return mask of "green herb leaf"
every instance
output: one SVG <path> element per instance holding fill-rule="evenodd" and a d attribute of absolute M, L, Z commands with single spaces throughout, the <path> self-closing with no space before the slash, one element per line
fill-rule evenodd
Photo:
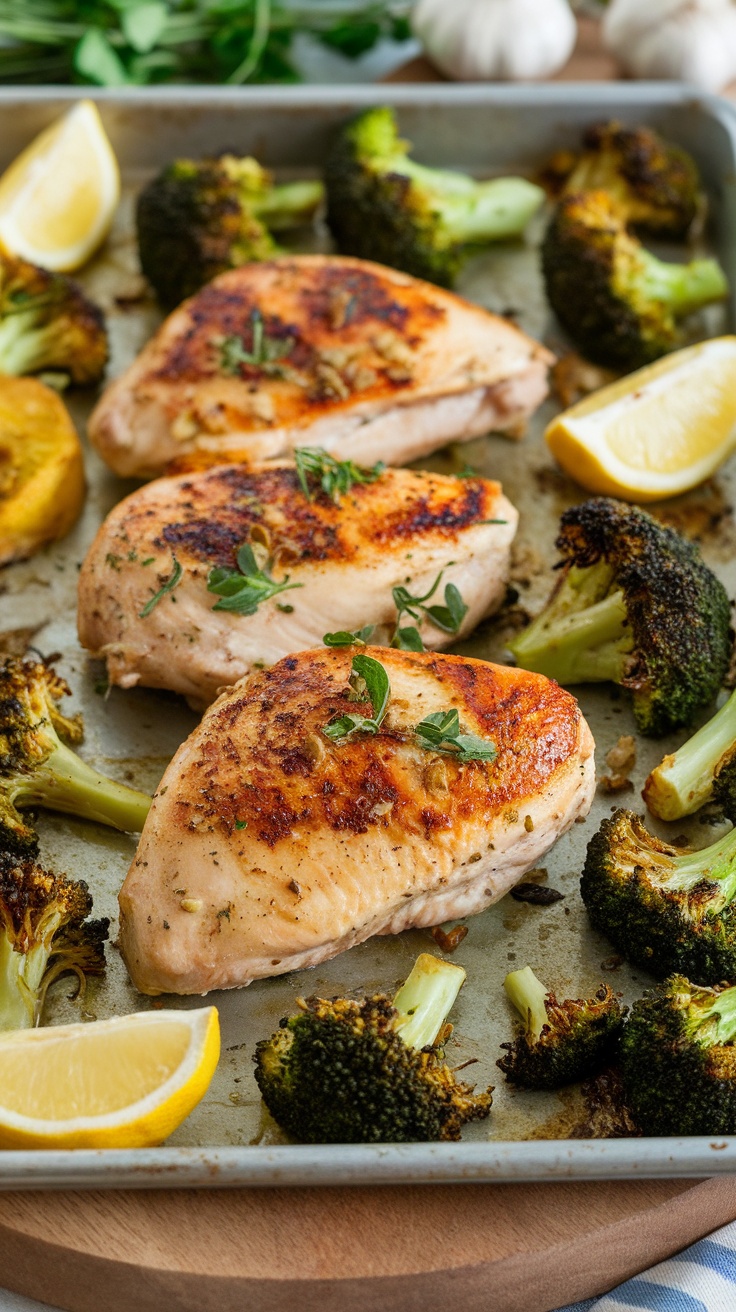
<path fill-rule="evenodd" d="M 74 55 L 74 68 L 83 78 L 95 84 L 105 86 L 118 86 L 127 84 L 129 80 L 124 65 L 101 29 L 92 27 L 86 32 L 77 45 Z"/>
<path fill-rule="evenodd" d="M 166 595 L 172 593 L 179 583 L 183 574 L 183 569 L 176 557 L 172 557 L 173 562 L 173 566 L 171 574 L 160 588 L 149 600 L 139 614 L 139 618 L 146 618 Z"/>
<path fill-rule="evenodd" d="M 221 598 L 213 607 L 213 611 L 227 611 L 245 616 L 254 614 L 261 603 L 282 592 L 304 586 L 299 583 L 290 583 L 288 574 L 280 581 L 273 579 L 269 572 L 272 562 L 268 561 L 264 569 L 259 568 L 252 547 L 248 544 L 243 544 L 237 554 L 237 571 L 227 567 L 215 567 L 210 570 L 207 583 L 208 591 Z"/>
<path fill-rule="evenodd" d="M 461 733 L 458 709 L 453 708 L 445 712 L 436 712 L 429 715 L 414 728 L 420 746 L 424 749 L 450 755 L 461 761 L 477 760 L 492 761 L 498 756 L 497 746 L 490 740 L 485 740 L 475 735 Z"/>
<path fill-rule="evenodd" d="M 278 374 L 283 372 L 283 368 L 276 363 L 289 355 L 294 345 L 294 339 L 270 337 L 265 333 L 263 317 L 259 309 L 254 309 L 250 315 L 251 338 L 251 351 L 245 349 L 243 338 L 236 335 L 232 335 L 216 339 L 214 343 L 218 350 L 220 371 L 229 374 L 238 374 L 243 364 L 259 368 L 264 373 Z"/>
<path fill-rule="evenodd" d="M 339 461 L 320 448 L 304 448 L 295 448 L 294 455 L 297 475 L 301 489 L 308 500 L 312 501 L 314 486 L 335 502 L 348 493 L 354 484 L 369 484 L 375 482 L 385 470 L 385 463 L 379 462 L 371 468 L 361 468 L 351 461 Z"/>
<path fill-rule="evenodd" d="M 451 583 L 446 585 L 444 593 L 445 606 L 429 606 L 424 605 L 436 592 L 444 573 L 444 568 L 439 573 L 429 590 L 423 596 L 413 596 L 403 584 L 392 588 L 392 594 L 397 611 L 396 625 L 390 645 L 395 648 L 418 651 L 423 651 L 424 647 L 418 627 L 402 627 L 402 619 L 406 614 L 420 623 L 423 616 L 442 631 L 452 634 L 457 633 L 468 610 L 457 587 Z"/>
<path fill-rule="evenodd" d="M 365 645 L 370 639 L 374 632 L 375 626 L 368 625 L 354 632 L 346 631 L 340 631 L 324 634 L 322 640 L 325 645 L 329 647 L 341 647 L 356 644 L 360 644 Z"/>
<path fill-rule="evenodd" d="M 377 733 L 386 714 L 390 697 L 390 683 L 387 672 L 381 663 L 373 658 L 362 654 L 356 654 L 352 660 L 350 680 L 351 685 L 361 700 L 370 700 L 373 715 L 367 718 L 359 713 L 348 713 L 322 727 L 322 732 L 333 741 L 338 741 L 358 732 L 373 734 Z"/>
<path fill-rule="evenodd" d="M 166 5 L 155 0 L 145 1 L 123 10 L 120 21 L 122 30 L 129 43 L 138 54 L 145 54 L 151 51 L 158 41 L 166 26 L 168 14 Z"/>

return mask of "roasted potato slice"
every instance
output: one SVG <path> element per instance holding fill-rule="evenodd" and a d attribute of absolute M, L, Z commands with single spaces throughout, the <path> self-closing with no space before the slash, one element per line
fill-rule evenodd
<path fill-rule="evenodd" d="M 0 376 L 0 565 L 28 557 L 48 543 L 64 536 L 77 520 L 84 502 L 85 490 L 83 457 L 79 438 L 64 404 L 54 391 L 34 378 Z"/>

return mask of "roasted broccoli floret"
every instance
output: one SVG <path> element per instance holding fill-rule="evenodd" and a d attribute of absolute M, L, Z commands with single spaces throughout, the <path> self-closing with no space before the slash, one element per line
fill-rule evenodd
<path fill-rule="evenodd" d="M 542 190 L 522 178 L 512 177 L 479 182 L 464 174 L 421 166 L 409 157 L 410 143 L 399 139 L 394 111 L 387 107 L 369 109 L 341 129 L 326 162 L 327 220 L 340 252 L 380 262 L 441 285 L 451 286 L 467 253 L 502 238 L 519 237 L 545 197 Z"/>
<path fill-rule="evenodd" d="M 608 498 L 594 498 L 564 513 L 557 545 L 565 558 L 558 583 L 542 613 L 509 644 L 518 666 L 550 676 L 564 685 L 611 680 L 632 692 L 635 719 L 641 732 L 656 737 L 692 721 L 699 708 L 714 700 L 728 667 L 731 644 L 729 600 L 723 586 L 701 560 L 697 547 L 637 508 Z"/>
<path fill-rule="evenodd" d="M 0 1030 L 28 1028 L 38 1023 L 46 992 L 50 984 L 61 975 L 70 971 L 75 973 L 83 989 L 87 975 L 103 973 L 105 966 L 104 943 L 108 936 L 108 920 L 87 920 L 93 905 L 86 883 L 72 881 L 44 869 L 31 858 L 19 858 L 0 850 Z"/>
<path fill-rule="evenodd" d="M 581 895 L 592 922 L 630 962 L 661 978 L 678 969 L 708 984 L 736 977 L 736 828 L 703 850 L 676 848 L 649 833 L 637 814 L 620 808 L 605 820 L 589 843 L 581 883 Z"/>
<path fill-rule="evenodd" d="M 459 1081 L 433 1046 L 442 1034 L 446 1019 L 466 975 L 461 968 L 423 953 L 393 1000 L 381 993 L 356 1000 L 338 998 L 330 1001 L 315 997 L 299 1001 L 300 1013 L 281 1021 L 279 1031 L 256 1046 L 256 1079 L 267 1108 L 279 1125 L 297 1141 L 310 1143 L 399 1142 L 458 1139 L 464 1123 L 488 1116 L 492 1090 L 475 1095 L 472 1087 Z"/>
<path fill-rule="evenodd" d="M 275 186 L 270 174 L 251 157 L 240 158 L 228 154 L 204 160 L 178 159 L 167 166 L 138 196 L 136 219 L 141 267 L 165 309 L 171 309 L 217 275 L 249 262 L 264 260 L 280 253 L 271 233 L 310 221 L 322 200 L 323 188 L 319 181 L 299 181 Z"/>
<path fill-rule="evenodd" d="M 690 982 L 683 974 L 676 974 L 635 1003 L 621 1040 L 621 1054 L 626 1096 L 643 1134 L 660 1136 L 725 1135 L 736 1134 L 736 987 L 707 988 Z"/>
<path fill-rule="evenodd" d="M 507 1054 L 496 1062 L 509 1082 L 531 1089 L 552 1089 L 588 1078 L 614 1059 L 625 1015 L 617 997 L 608 986 L 601 985 L 593 998 L 558 1001 L 528 966 L 505 976 L 504 989 L 523 1022 L 513 1043 L 501 1044 Z"/>
<path fill-rule="evenodd" d="M 84 736 L 80 719 L 65 717 L 58 708 L 58 700 L 70 691 L 64 680 L 48 665 L 9 658 L 0 666 L 0 846 L 8 851 L 30 855 L 38 851 L 35 830 L 23 820 L 17 808 L 40 805 L 130 832 L 141 830 L 151 803 L 150 797 L 101 775 L 77 755 L 68 744 L 78 744 Z"/>
<path fill-rule="evenodd" d="M 615 201 L 625 221 L 643 231 L 655 235 L 684 238 L 692 226 L 700 205 L 699 175 L 694 160 L 686 151 L 662 139 L 654 130 L 645 127 L 629 128 L 615 122 L 594 125 L 583 136 L 583 152 L 566 181 L 565 190 L 571 194 L 602 189 Z"/>
<path fill-rule="evenodd" d="M 674 820 L 693 813 L 709 801 L 716 801 L 728 819 L 736 824 L 736 693 L 733 693 L 720 710 L 673 754 L 667 755 L 648 777 L 644 786 L 643 795 L 649 810 L 661 820 Z"/>
<path fill-rule="evenodd" d="M 21 375 L 43 372 L 63 374 L 73 383 L 83 385 L 99 382 L 104 372 L 108 356 L 108 344 L 104 318 L 100 309 L 88 299 L 75 281 L 63 275 L 40 268 L 24 260 L 0 252 L 0 374 Z"/>
<path fill-rule="evenodd" d="M 582 353 L 597 364 L 627 369 L 641 366 L 684 344 L 677 321 L 727 295 L 729 285 L 716 259 L 698 259 L 686 264 L 662 262 L 647 251 L 628 229 L 616 202 L 603 190 L 564 195 L 555 210 L 542 245 L 542 264 L 548 299 L 558 319 Z"/>

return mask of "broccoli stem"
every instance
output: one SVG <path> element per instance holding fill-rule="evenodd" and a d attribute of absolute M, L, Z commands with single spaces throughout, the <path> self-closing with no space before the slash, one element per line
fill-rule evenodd
<path fill-rule="evenodd" d="M 648 777 L 644 791 L 646 803 L 652 813 L 663 820 L 674 820 L 693 813 L 712 798 L 714 779 L 720 763 L 736 747 L 736 691 L 718 712 L 673 754 L 666 756 Z"/>
<path fill-rule="evenodd" d="M 248 197 L 247 204 L 258 218 L 262 220 L 270 230 L 277 231 L 295 226 L 310 221 L 322 200 L 324 192 L 323 184 L 319 181 L 302 180 L 274 186 L 262 197 Z"/>
<path fill-rule="evenodd" d="M 48 329 L 36 327 L 37 311 L 30 309 L 26 312 L 12 314 L 6 317 L 0 314 L 0 372 L 7 374 L 17 376 L 34 371 L 42 367 L 45 361 L 49 334 Z"/>
<path fill-rule="evenodd" d="M 713 1000 L 711 994 L 706 994 L 702 1002 L 694 996 L 690 1001 L 686 1026 L 691 1038 L 705 1047 L 730 1043 L 736 1036 L 736 986 L 722 990 Z"/>
<path fill-rule="evenodd" d="M 1 933 L 0 938 L 0 1031 L 20 1030 L 33 1027 L 36 1019 L 36 1001 L 46 965 L 47 953 L 41 948 L 24 952 L 15 950 L 7 933 Z"/>
<path fill-rule="evenodd" d="M 482 242 L 521 235 L 544 199 L 541 189 L 521 178 L 508 177 L 477 184 L 468 195 L 444 196 L 439 200 L 438 208 L 444 233 L 455 242 L 464 243 Z"/>
<path fill-rule="evenodd" d="M 424 953 L 418 957 L 410 974 L 393 999 L 393 1005 L 400 1015 L 394 1027 L 408 1047 L 418 1050 L 434 1044 L 455 1001 L 466 976 L 466 972 L 461 967 Z"/>
<path fill-rule="evenodd" d="M 731 902 L 736 894 L 736 828 L 733 828 L 720 840 L 706 848 L 675 858 L 672 863 L 673 869 L 662 880 L 662 886 L 668 889 L 689 892 L 705 880 L 720 885 L 720 896 L 709 903 L 707 914 L 711 916 L 718 914 Z"/>
<path fill-rule="evenodd" d="M 659 260 L 648 252 L 641 250 L 641 270 L 636 279 L 638 285 L 647 297 L 661 302 L 668 306 L 676 317 L 682 317 L 727 295 L 728 283 L 717 261 L 713 259 L 695 260 L 687 264 L 666 263 Z"/>
<path fill-rule="evenodd" d="M 531 968 L 527 967 L 510 973 L 504 979 L 504 987 L 506 994 L 526 1025 L 528 1035 L 532 1042 L 537 1042 L 545 1025 L 549 1024 L 546 1006 L 548 990 L 535 975 Z"/>
<path fill-rule="evenodd" d="M 580 610 L 562 610 L 561 606 L 549 607 L 509 645 L 518 665 L 526 669 L 545 674 L 564 685 L 585 682 L 621 681 L 626 665 L 626 659 L 633 647 L 633 637 L 629 626 L 623 593 L 618 590 Z"/>
<path fill-rule="evenodd" d="M 15 805 L 25 806 L 37 804 L 104 824 L 125 832 L 141 832 L 151 804 L 151 797 L 110 779 L 96 771 L 63 743 L 59 743 L 43 763 L 34 768 L 28 775 L 16 775 L 5 782 L 6 793 Z"/>

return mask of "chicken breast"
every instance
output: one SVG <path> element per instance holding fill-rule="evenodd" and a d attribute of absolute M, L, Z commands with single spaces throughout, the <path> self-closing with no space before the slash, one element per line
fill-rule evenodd
<path fill-rule="evenodd" d="M 595 781 L 592 736 L 573 696 L 543 676 L 456 656 L 371 648 L 366 653 L 383 664 L 392 685 L 388 711 L 377 734 L 360 731 L 335 743 L 323 731 L 341 715 L 378 713 L 348 684 L 354 648 L 301 652 L 249 677 L 221 696 L 171 762 L 155 797 L 135 857 L 120 893 L 120 944 L 134 984 L 143 992 L 202 993 L 316 964 L 375 934 L 393 933 L 479 912 L 507 892 L 591 803 Z M 496 759 L 462 761 L 420 744 L 414 729 L 427 715 L 456 707 L 462 731 L 496 743 Z"/>
<path fill-rule="evenodd" d="M 83 565 L 79 581 L 78 624 L 80 642 L 96 656 L 106 658 L 110 682 L 126 687 L 141 684 L 175 690 L 201 706 L 256 667 L 268 666 L 290 653 L 319 645 L 325 633 L 377 625 L 376 640 L 389 642 L 397 619 L 392 589 L 401 583 L 416 597 L 428 593 L 442 570 L 442 578 L 428 605 L 442 605 L 445 586 L 454 583 L 468 609 L 458 631 L 449 633 L 426 619 L 419 625 L 424 644 L 435 649 L 460 639 L 502 602 L 508 575 L 509 552 L 519 516 L 495 481 L 387 469 L 372 483 L 357 483 L 336 503 L 323 493 L 306 498 L 293 465 L 248 467 L 229 465 L 148 484 L 118 505 L 101 527 Z M 292 588 L 262 601 L 251 615 L 213 609 L 219 598 L 207 586 L 212 568 L 237 569 L 237 552 L 243 543 L 250 543 L 278 581 L 288 576 Z M 182 571 L 176 586 L 151 607 L 152 598 L 177 569 Z M 403 625 L 416 622 L 405 614 Z"/>
<path fill-rule="evenodd" d="M 89 437 L 111 468 L 121 475 L 148 476 L 160 473 L 171 460 L 190 451 L 246 452 L 254 459 L 277 457 L 308 443 L 363 463 L 405 464 L 454 440 L 464 440 L 495 430 L 516 434 L 546 395 L 550 353 L 506 321 L 443 290 L 392 269 L 346 257 L 302 255 L 251 264 L 223 274 L 175 310 L 130 368 L 106 389 L 89 422 Z"/>

